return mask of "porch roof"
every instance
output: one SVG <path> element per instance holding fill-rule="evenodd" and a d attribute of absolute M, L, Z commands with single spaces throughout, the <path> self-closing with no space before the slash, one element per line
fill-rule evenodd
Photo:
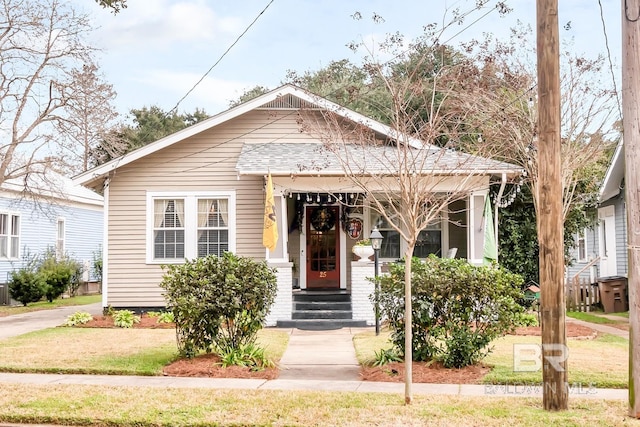
<path fill-rule="evenodd" d="M 368 175 L 372 174 L 395 175 L 399 169 L 400 164 L 405 171 L 411 166 L 398 156 L 407 153 L 406 149 L 399 150 L 395 147 L 379 145 L 364 146 L 355 144 L 341 144 L 329 149 L 321 143 L 302 142 L 298 143 L 245 143 L 235 167 L 240 175 L 265 175 L 269 172 L 274 175 L 345 176 L 345 168 L 357 174 Z M 409 158 L 415 172 L 427 175 L 485 175 L 506 174 L 512 177 L 522 174 L 522 168 L 516 165 L 446 149 L 409 149 Z"/>

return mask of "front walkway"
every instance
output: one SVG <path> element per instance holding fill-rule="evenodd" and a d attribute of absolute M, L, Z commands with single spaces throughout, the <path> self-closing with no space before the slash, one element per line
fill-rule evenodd
<path fill-rule="evenodd" d="M 295 329 L 290 329 L 288 346 L 280 362 L 280 372 L 279 379 L 286 380 L 316 380 L 339 381 L 360 381 L 360 369 L 353 343 L 353 335 L 372 328 L 343 328 L 338 330 L 314 331 Z"/>

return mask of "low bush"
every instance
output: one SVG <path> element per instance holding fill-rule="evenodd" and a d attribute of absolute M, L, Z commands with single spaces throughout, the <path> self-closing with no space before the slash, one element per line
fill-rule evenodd
<path fill-rule="evenodd" d="M 56 256 L 55 251 L 50 250 L 45 253 L 41 262 L 38 268 L 38 272 L 42 277 L 46 283 L 45 292 L 46 299 L 50 302 L 59 297 L 66 291 L 73 295 L 77 290 L 80 284 L 79 280 L 82 270 L 82 266 L 78 262 L 67 257 L 59 259 Z"/>
<path fill-rule="evenodd" d="M 411 263 L 412 277 L 412 349 L 413 359 L 417 361 L 438 360 L 446 367 L 461 367 L 476 363 L 489 353 L 491 341 L 506 334 L 519 324 L 523 309 L 517 302 L 522 296 L 520 276 L 494 266 L 474 266 L 461 259 L 444 259 L 431 256 L 425 260 L 415 259 Z M 392 331 L 391 340 L 400 353 L 404 354 L 405 331 L 404 318 L 405 264 L 391 264 L 389 274 L 379 277 L 381 292 L 372 299 L 378 298 L 382 316 L 386 318 Z"/>
<path fill-rule="evenodd" d="M 92 320 L 93 320 L 93 316 L 87 312 L 76 312 L 68 316 L 63 326 L 73 326 L 87 323 Z"/>
<path fill-rule="evenodd" d="M 388 349 L 382 349 L 379 351 L 374 352 L 374 359 L 371 364 L 373 366 L 377 366 L 377 367 L 385 365 L 392 362 L 403 362 L 402 354 L 398 354 L 396 347 Z"/>
<path fill-rule="evenodd" d="M 226 251 L 221 257 L 211 255 L 181 264 L 167 266 L 161 285 L 166 290 L 167 308 L 173 313 L 176 324 L 179 351 L 183 356 L 192 357 L 199 351 L 214 351 L 229 352 L 255 342 L 258 330 L 262 328 L 265 319 L 275 298 L 276 290 L 276 281 L 275 270 L 267 266 L 266 262 L 258 262 L 250 258 L 240 257 Z"/>
<path fill-rule="evenodd" d="M 136 315 L 133 311 L 127 310 L 118 310 L 113 314 L 114 324 L 115 326 L 123 328 L 132 328 L 134 324 L 140 322 L 140 317 Z"/>
<path fill-rule="evenodd" d="M 218 354 L 221 360 L 220 364 L 224 368 L 231 366 L 241 366 L 250 368 L 250 370 L 255 371 L 263 370 L 264 369 L 274 367 L 275 365 L 271 360 L 266 357 L 264 349 L 258 346 L 254 343 L 246 343 L 248 344 L 243 344 L 236 348 L 227 348 L 219 349 Z"/>
<path fill-rule="evenodd" d="M 8 282 L 10 294 L 12 298 L 26 306 L 30 303 L 39 301 L 45 295 L 45 283 L 42 277 L 36 272 L 28 268 L 24 268 L 10 273 L 10 277 Z"/>

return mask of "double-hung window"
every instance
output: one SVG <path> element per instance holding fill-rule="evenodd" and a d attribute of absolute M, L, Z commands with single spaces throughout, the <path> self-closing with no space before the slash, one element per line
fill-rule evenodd
<path fill-rule="evenodd" d="M 181 262 L 187 259 L 206 256 L 211 254 L 220 256 L 226 251 L 235 251 L 235 192 L 177 193 L 153 192 L 147 194 L 147 216 L 148 222 L 147 253 L 147 263 L 162 263 Z"/>
<path fill-rule="evenodd" d="M 11 259 L 19 259 L 20 235 L 20 218 L 18 214 L 0 213 L 0 258 Z"/>
<path fill-rule="evenodd" d="M 56 255 L 59 260 L 65 255 L 65 221 L 62 217 L 57 220 L 57 227 L 56 250 Z"/>
<path fill-rule="evenodd" d="M 198 240 L 197 247 L 198 257 L 203 257 L 212 254 L 220 256 L 229 249 L 229 236 L 228 199 L 198 199 L 198 225 L 197 234 Z"/>
<path fill-rule="evenodd" d="M 587 249 L 586 228 L 580 232 L 577 233 L 576 238 L 576 244 L 578 252 L 578 262 L 585 262 L 587 259 Z"/>
<path fill-rule="evenodd" d="M 371 209 L 371 227 L 377 227 L 383 237 L 382 244 L 380 251 L 380 258 L 387 259 L 399 259 L 401 256 L 401 240 L 399 232 L 393 227 L 393 224 L 398 225 L 397 216 L 392 211 L 388 204 L 385 204 L 388 219 Z"/>
<path fill-rule="evenodd" d="M 386 209 L 388 219 L 371 209 L 370 212 L 370 221 L 371 227 L 377 227 L 383 237 L 382 245 L 380 251 L 380 258 L 387 259 L 398 259 L 402 257 L 406 248 L 406 244 L 401 239 L 398 231 L 392 226 L 400 223 L 398 218 L 394 211 L 401 208 L 399 206 L 391 207 L 388 203 L 384 203 Z M 420 258 L 426 258 L 431 254 L 435 254 L 441 256 L 443 244 L 443 223 L 442 216 L 438 215 L 425 229 L 420 232 L 414 250 L 414 256 Z"/>

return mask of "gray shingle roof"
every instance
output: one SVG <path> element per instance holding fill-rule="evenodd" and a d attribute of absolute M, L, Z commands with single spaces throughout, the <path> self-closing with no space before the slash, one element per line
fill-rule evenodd
<path fill-rule="evenodd" d="M 455 175 L 485 175 L 503 173 L 512 175 L 521 173 L 522 168 L 512 164 L 445 149 L 401 149 L 391 146 L 365 146 L 354 144 L 340 144 L 324 145 L 320 143 L 301 142 L 302 143 L 245 143 L 236 166 L 238 173 L 248 175 L 261 175 L 270 172 L 275 175 L 345 175 L 345 166 L 354 174 L 377 174 L 394 175 L 400 170 L 405 171 L 409 170 L 424 174 Z"/>

